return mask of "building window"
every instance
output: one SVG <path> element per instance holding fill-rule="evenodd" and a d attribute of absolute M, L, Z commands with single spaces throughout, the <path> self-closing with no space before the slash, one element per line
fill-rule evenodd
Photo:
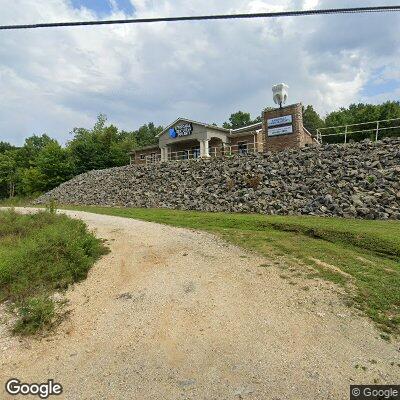
<path fill-rule="evenodd" d="M 240 142 L 238 142 L 238 152 L 240 155 L 244 155 L 248 153 L 248 143 L 244 141 Z"/>
<path fill-rule="evenodd" d="M 156 159 L 156 153 L 151 153 L 150 156 L 150 160 L 154 162 Z"/>
<path fill-rule="evenodd" d="M 140 154 L 140 160 L 145 160 L 145 154 Z"/>

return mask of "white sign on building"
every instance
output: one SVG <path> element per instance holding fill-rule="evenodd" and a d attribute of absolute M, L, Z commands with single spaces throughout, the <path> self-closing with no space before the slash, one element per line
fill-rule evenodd
<path fill-rule="evenodd" d="M 293 133 L 293 126 L 291 125 L 287 125 L 289 126 L 278 127 L 270 129 L 268 129 L 268 136 L 275 136 Z"/>
<path fill-rule="evenodd" d="M 277 126 L 278 125 L 291 124 L 292 122 L 292 115 L 288 115 L 284 116 L 270 119 L 267 120 L 268 126 L 269 127 Z"/>

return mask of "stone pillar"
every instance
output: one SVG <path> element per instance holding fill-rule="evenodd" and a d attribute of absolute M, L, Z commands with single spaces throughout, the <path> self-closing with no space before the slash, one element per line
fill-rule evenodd
<path fill-rule="evenodd" d="M 209 149 L 209 139 L 205 139 L 207 140 L 200 141 L 200 154 L 201 158 L 210 158 Z"/>
<path fill-rule="evenodd" d="M 161 148 L 161 162 L 167 162 L 168 160 L 168 146 L 167 148 L 166 146 Z"/>
<path fill-rule="evenodd" d="M 200 147 L 200 157 L 202 158 L 204 155 L 204 141 L 202 140 L 199 141 Z"/>

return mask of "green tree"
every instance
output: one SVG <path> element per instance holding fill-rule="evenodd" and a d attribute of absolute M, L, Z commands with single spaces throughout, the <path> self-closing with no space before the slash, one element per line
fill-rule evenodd
<path fill-rule="evenodd" d="M 45 134 L 40 136 L 34 135 L 26 139 L 24 144 L 20 150 L 17 154 L 18 160 L 18 165 L 21 167 L 25 167 L 27 168 L 34 165 L 36 158 L 42 149 L 46 146 L 51 143 L 56 143 L 56 141 Z"/>
<path fill-rule="evenodd" d="M 18 194 L 23 195 L 32 195 L 36 193 L 40 193 L 44 191 L 47 185 L 46 176 L 40 172 L 38 168 L 34 167 L 27 168 L 21 169 L 19 174 L 20 178 L 20 184 L 18 189 Z"/>
<path fill-rule="evenodd" d="M 17 182 L 18 177 L 17 170 L 17 164 L 14 151 L 7 151 L 0 155 L 0 193 L 3 197 L 7 196 L 11 198 L 15 196 L 15 190 Z"/>
<path fill-rule="evenodd" d="M 39 174 L 44 177 L 44 184 L 42 190 L 48 190 L 55 187 L 69 179 L 73 176 L 73 172 L 68 150 L 64 149 L 56 142 L 51 142 L 42 149 L 38 155 L 35 161 L 36 168 Z"/>
<path fill-rule="evenodd" d="M 314 109 L 313 106 L 309 105 L 305 107 L 303 107 L 303 123 L 306 129 L 311 133 L 315 135 L 317 131 L 317 129 L 323 127 L 324 125 L 324 121 Z"/>
<path fill-rule="evenodd" d="M 368 138 L 375 139 L 376 123 L 373 121 L 400 118 L 400 102 L 389 101 L 379 105 L 358 103 L 360 104 L 352 104 L 347 108 L 342 108 L 327 115 L 325 122 L 326 127 L 331 127 L 358 124 L 364 123 L 364 125 L 348 126 L 348 139 L 358 141 Z M 398 136 L 400 133 L 400 129 L 389 129 L 380 131 L 380 138 L 387 136 Z M 326 138 L 325 142 L 343 142 L 343 136 L 333 136 Z M 399 125 L 389 121 L 380 123 L 380 128 L 387 128 Z M 336 133 L 343 132 L 345 128 L 332 128 L 325 133 Z M 355 132 L 361 130 L 370 130 L 365 132 Z M 372 122 L 369 124 L 365 123 Z"/>
<path fill-rule="evenodd" d="M 223 123 L 223 127 L 227 129 L 236 129 L 254 124 L 254 123 L 261 122 L 262 120 L 261 116 L 260 116 L 253 120 L 252 121 L 250 113 L 239 111 L 237 112 L 232 114 L 229 118 L 229 122 L 227 122 Z"/>
<path fill-rule="evenodd" d="M 142 126 L 136 131 L 135 130 L 134 135 L 136 142 L 137 147 L 142 147 L 150 145 L 157 144 L 158 140 L 157 135 L 161 133 L 163 129 L 162 125 L 157 127 L 151 122 Z"/>
<path fill-rule="evenodd" d="M 16 149 L 16 147 L 7 142 L 0 141 L 0 154 L 3 153 L 5 153 L 7 151 Z"/>

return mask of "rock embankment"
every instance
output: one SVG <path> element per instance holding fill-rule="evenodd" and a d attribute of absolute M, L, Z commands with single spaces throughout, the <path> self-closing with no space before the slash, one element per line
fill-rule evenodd
<path fill-rule="evenodd" d="M 217 211 L 275 214 L 301 214 L 374 219 L 400 219 L 400 139 L 388 139 L 375 143 L 367 141 L 344 145 L 327 145 L 288 150 L 278 153 L 270 153 L 205 160 L 166 163 L 150 165 L 129 166 L 89 172 L 78 176 L 40 197 L 36 203 L 46 203 L 52 198 L 61 204 L 167 208 L 188 210 Z"/>

